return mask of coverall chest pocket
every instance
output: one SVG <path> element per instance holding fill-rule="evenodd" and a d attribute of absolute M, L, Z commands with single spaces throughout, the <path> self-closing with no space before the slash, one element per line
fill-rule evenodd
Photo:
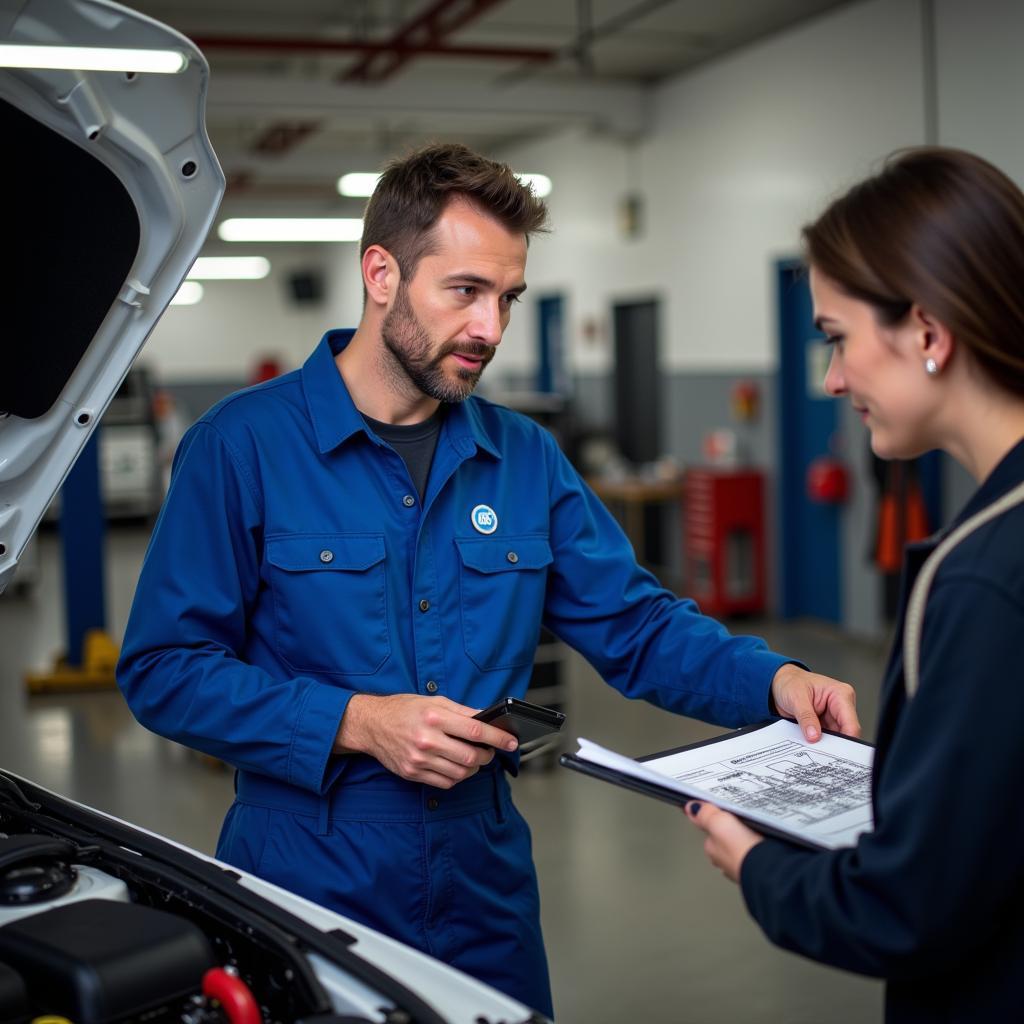
<path fill-rule="evenodd" d="M 538 640 L 547 580 L 547 566 L 552 563 L 553 557 L 548 539 L 543 537 L 506 537 L 499 538 L 455 538 L 461 561 L 460 584 L 461 612 L 465 652 L 481 670 L 518 667 L 532 663 Z"/>
<path fill-rule="evenodd" d="M 266 541 L 266 559 L 274 606 L 278 653 L 296 671 L 343 674 L 371 674 L 378 670 L 390 654 L 386 591 L 384 535 L 292 534 L 269 536 Z"/>

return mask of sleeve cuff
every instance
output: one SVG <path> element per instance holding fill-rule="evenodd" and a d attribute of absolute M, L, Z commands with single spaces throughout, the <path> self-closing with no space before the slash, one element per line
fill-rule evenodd
<path fill-rule="evenodd" d="M 774 865 L 799 852 L 789 844 L 776 839 L 766 838 L 751 849 L 743 860 L 740 871 L 739 884 L 747 910 L 753 917 L 757 918 L 757 894 L 759 886 L 766 876 L 772 874 Z"/>
<path fill-rule="evenodd" d="M 337 758 L 333 762 L 331 756 L 335 739 L 353 691 L 329 686 L 310 680 L 302 707 L 297 716 L 289 759 L 288 783 L 318 794 L 324 793 L 342 772 L 345 758 Z"/>
<path fill-rule="evenodd" d="M 765 650 L 748 653 L 744 672 L 743 683 L 745 690 L 745 702 L 750 711 L 749 722 L 754 723 L 769 717 L 777 717 L 778 713 L 771 695 L 771 686 L 776 673 L 783 665 L 794 664 L 806 670 L 806 665 L 799 661 L 772 651 Z"/>

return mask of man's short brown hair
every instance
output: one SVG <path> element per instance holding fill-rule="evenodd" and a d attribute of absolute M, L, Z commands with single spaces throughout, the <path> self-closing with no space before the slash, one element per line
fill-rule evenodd
<path fill-rule="evenodd" d="M 432 250 L 433 228 L 449 203 L 458 198 L 464 199 L 501 223 L 508 231 L 526 235 L 546 230 L 548 214 L 545 204 L 535 196 L 531 187 L 521 182 L 507 165 L 487 159 L 460 144 L 432 144 L 387 165 L 366 207 L 360 255 L 371 245 L 380 245 L 394 256 L 404 281 L 411 279 L 421 258 Z"/>

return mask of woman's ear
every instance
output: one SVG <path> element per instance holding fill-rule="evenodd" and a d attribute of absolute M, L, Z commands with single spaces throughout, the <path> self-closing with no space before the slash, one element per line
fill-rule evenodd
<path fill-rule="evenodd" d="M 910 314 L 912 323 L 917 329 L 915 333 L 915 342 L 917 346 L 917 355 L 926 366 L 930 374 L 940 373 L 948 363 L 952 355 L 954 346 L 953 335 L 945 323 L 915 303 Z"/>
<path fill-rule="evenodd" d="M 371 245 L 364 252 L 361 261 L 361 267 L 364 285 L 369 301 L 382 306 L 388 306 L 391 298 L 397 290 L 400 275 L 396 261 L 386 249 L 378 245 Z"/>

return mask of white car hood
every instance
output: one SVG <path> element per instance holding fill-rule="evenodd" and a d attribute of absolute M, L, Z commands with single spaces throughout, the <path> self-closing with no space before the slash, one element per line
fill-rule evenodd
<path fill-rule="evenodd" d="M 0 0 L 0 41 L 7 43 L 170 49 L 184 54 L 188 64 L 177 74 L 0 69 L 0 120 L 4 141 L 3 178 L 7 200 L 8 272 L 4 275 L 0 383 L 0 593 L 9 581 L 24 547 L 155 324 L 188 271 L 206 238 L 224 191 L 224 177 L 204 130 L 208 65 L 192 42 L 165 26 L 107 0 Z"/>

